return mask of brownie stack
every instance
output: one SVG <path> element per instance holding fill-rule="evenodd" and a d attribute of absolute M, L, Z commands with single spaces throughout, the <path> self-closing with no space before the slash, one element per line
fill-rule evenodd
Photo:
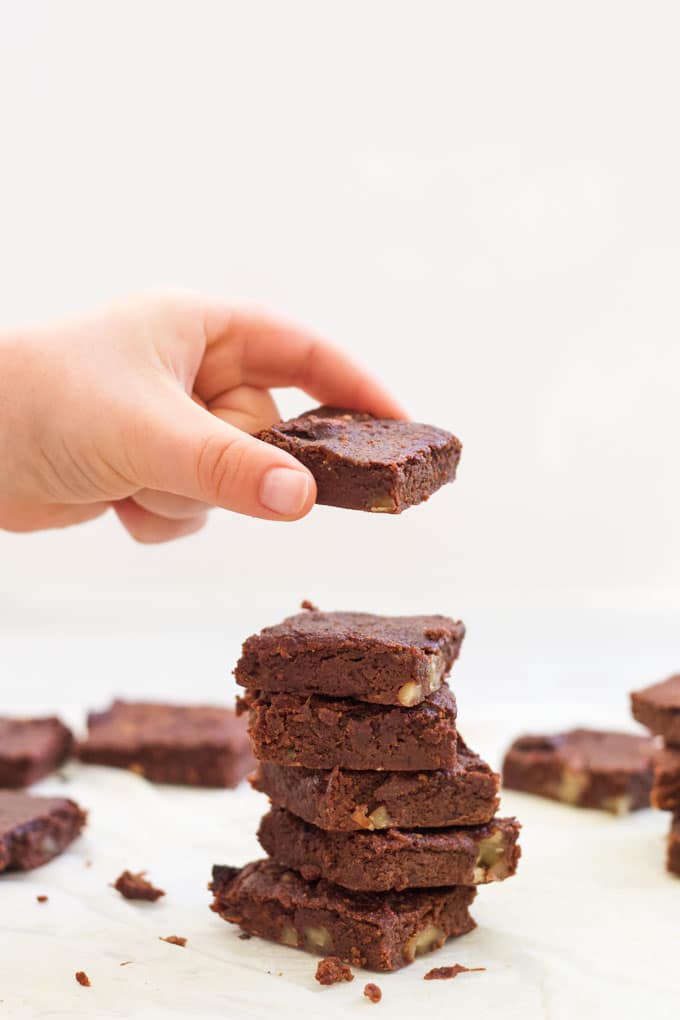
<path fill-rule="evenodd" d="M 664 746 L 658 750 L 654 758 L 654 777 L 651 795 L 652 805 L 659 809 L 673 813 L 667 844 L 667 871 L 680 877 L 680 673 L 662 682 L 632 693 L 632 710 L 634 717 L 654 734 L 663 738 Z"/>
<path fill-rule="evenodd" d="M 465 745 L 456 728 L 456 700 L 445 679 L 459 653 L 464 625 L 442 616 L 386 617 L 355 613 L 324 613 L 308 606 L 305 611 L 248 639 L 234 674 L 246 691 L 240 709 L 249 711 L 251 741 L 260 763 L 252 784 L 270 797 L 272 808 L 263 818 L 257 836 L 269 857 L 240 869 L 216 866 L 213 874 L 214 910 L 247 932 L 316 953 L 336 955 L 356 965 L 389 972 L 475 927 L 468 910 L 478 885 L 512 876 L 520 854 L 516 819 L 494 817 L 498 804 L 498 776 Z"/>

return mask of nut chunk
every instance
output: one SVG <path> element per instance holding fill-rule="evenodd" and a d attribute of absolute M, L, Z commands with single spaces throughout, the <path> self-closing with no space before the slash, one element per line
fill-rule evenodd
<path fill-rule="evenodd" d="M 288 452 L 308 468 L 317 483 L 317 503 L 362 511 L 395 514 L 426 500 L 443 485 L 454 480 L 462 448 L 460 441 L 450 433 L 435 427 L 402 420 L 378 419 L 369 414 L 322 406 L 288 421 L 279 423 L 258 434 L 258 438 Z"/>
<path fill-rule="evenodd" d="M 161 889 L 154 887 L 149 881 L 144 878 L 145 872 L 135 873 L 125 870 L 117 879 L 113 886 L 124 898 L 134 900 L 144 900 L 154 902 L 165 895 L 165 891 Z"/>
<path fill-rule="evenodd" d="M 354 980 L 354 975 L 348 965 L 343 963 L 338 957 L 332 956 L 323 959 L 318 963 L 315 975 L 315 979 L 322 985 L 330 985 L 344 981 L 350 982 Z"/>

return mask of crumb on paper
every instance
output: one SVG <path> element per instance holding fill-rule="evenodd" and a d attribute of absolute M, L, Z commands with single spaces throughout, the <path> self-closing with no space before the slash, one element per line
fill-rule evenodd
<path fill-rule="evenodd" d="M 381 1002 L 382 994 L 380 987 L 373 983 L 368 983 L 364 986 L 363 995 L 373 1003 Z"/>
<path fill-rule="evenodd" d="M 123 961 L 118 965 L 121 966 L 125 966 L 133 963 L 133 960 L 125 960 L 127 961 Z"/>
<path fill-rule="evenodd" d="M 46 894 L 36 895 L 36 899 L 38 903 L 43 903 L 48 902 L 49 897 Z"/>
<path fill-rule="evenodd" d="M 310 611 L 318 612 L 319 611 L 317 606 L 309 600 L 306 599 L 301 602 L 301 609 L 305 610 Z"/>
<path fill-rule="evenodd" d="M 160 940 L 177 946 L 184 947 L 187 945 L 187 938 L 175 935 L 171 935 L 166 937 L 159 937 Z"/>
<path fill-rule="evenodd" d="M 89 868 L 92 866 L 92 862 L 90 859 L 86 859 L 84 862 L 84 867 Z"/>
<path fill-rule="evenodd" d="M 476 972 L 485 971 L 486 967 L 477 967 L 471 968 L 458 964 L 451 966 L 444 966 L 432 969 L 424 975 L 424 980 L 442 980 L 455 978 L 458 974 L 468 972 Z"/>
<path fill-rule="evenodd" d="M 87 974 L 83 971 L 79 971 L 75 973 L 75 979 L 81 986 L 86 987 L 90 987 L 91 983 L 89 978 Z"/>
<path fill-rule="evenodd" d="M 344 981 L 350 981 L 354 980 L 354 975 L 350 967 L 341 961 L 338 957 L 331 956 L 320 960 L 317 966 L 315 977 L 318 982 L 323 985 L 330 985 Z"/>
<path fill-rule="evenodd" d="M 152 885 L 144 876 L 146 872 L 133 873 L 126 869 L 121 873 L 112 885 L 124 898 L 132 900 L 142 900 L 155 902 L 161 897 L 165 895 L 165 891 Z"/>

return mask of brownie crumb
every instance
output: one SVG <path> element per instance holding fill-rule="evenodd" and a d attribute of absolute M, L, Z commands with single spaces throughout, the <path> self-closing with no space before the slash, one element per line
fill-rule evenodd
<path fill-rule="evenodd" d="M 485 971 L 486 967 L 477 967 L 471 968 L 458 964 L 451 966 L 444 966 L 437 968 L 433 968 L 424 975 L 424 980 L 442 980 L 455 978 L 458 974 L 466 972 L 472 972 Z"/>
<path fill-rule="evenodd" d="M 127 961 L 123 961 L 118 965 L 121 966 L 125 966 L 133 963 L 133 961 L 131 960 L 125 960 Z"/>
<path fill-rule="evenodd" d="M 86 987 L 90 987 L 91 983 L 89 978 L 87 974 L 83 971 L 79 971 L 75 973 L 75 979 L 81 986 Z"/>
<path fill-rule="evenodd" d="M 311 611 L 317 612 L 319 611 L 317 606 L 309 600 L 306 599 L 301 602 L 301 609 Z"/>
<path fill-rule="evenodd" d="M 48 902 L 48 896 L 43 894 L 44 895 L 40 895 L 36 896 L 37 902 L 42 903 Z"/>
<path fill-rule="evenodd" d="M 315 977 L 318 982 L 323 985 L 330 985 L 344 981 L 354 981 L 354 976 L 350 967 L 342 962 L 338 957 L 330 956 L 321 960 L 318 964 Z"/>
<path fill-rule="evenodd" d="M 155 902 L 161 897 L 165 895 L 165 891 L 155 887 L 143 877 L 147 872 L 133 873 L 126 870 L 117 878 L 113 886 L 124 898 L 134 900 L 143 900 Z"/>
<path fill-rule="evenodd" d="M 368 983 L 364 986 L 363 995 L 373 1003 L 381 1002 L 382 994 L 380 987 L 373 983 Z"/>
<path fill-rule="evenodd" d="M 249 933 L 244 931 L 239 933 L 238 938 L 241 940 L 250 940 L 253 936 Z"/>
<path fill-rule="evenodd" d="M 185 947 L 187 943 L 187 938 L 174 935 L 171 935 L 166 937 L 159 937 L 160 940 L 168 943 L 182 947 Z"/>

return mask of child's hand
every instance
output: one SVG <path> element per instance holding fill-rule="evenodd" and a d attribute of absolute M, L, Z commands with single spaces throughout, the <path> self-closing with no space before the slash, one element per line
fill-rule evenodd
<path fill-rule="evenodd" d="M 0 336 L 0 528 L 22 531 L 70 525 L 100 516 L 111 503 L 130 535 L 143 542 L 159 542 L 195 532 L 203 525 L 207 508 L 216 506 L 270 520 L 294 520 L 306 515 L 315 501 L 315 483 L 309 471 L 286 453 L 249 436 L 279 419 L 269 387 L 298 386 L 318 401 L 387 416 L 403 416 L 402 410 L 381 388 L 337 350 L 300 332 L 189 297 L 166 297 L 132 301 L 73 323 Z"/>

